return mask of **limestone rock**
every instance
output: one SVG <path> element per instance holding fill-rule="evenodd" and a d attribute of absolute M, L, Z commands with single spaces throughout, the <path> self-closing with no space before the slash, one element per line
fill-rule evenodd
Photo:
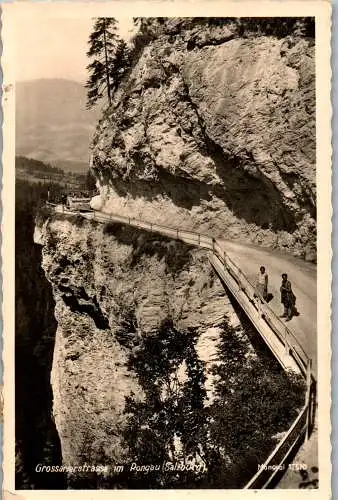
<path fill-rule="evenodd" d="M 116 93 L 113 104 L 98 127 L 93 142 L 94 171 L 98 178 L 101 192 L 105 196 L 104 209 L 130 216 L 141 215 L 151 221 L 200 230 L 210 234 L 282 248 L 303 256 L 306 245 L 314 245 L 315 238 L 316 196 L 315 171 L 315 104 L 314 39 L 304 35 L 298 24 L 286 34 L 261 29 L 252 34 L 245 26 L 240 29 L 234 20 L 217 24 L 188 20 L 166 21 L 160 33 L 144 49 L 126 81 Z M 153 30 L 159 29 L 159 21 L 154 21 Z"/>
<path fill-rule="evenodd" d="M 145 393 L 130 362 L 145 340 L 157 334 L 163 322 L 170 320 L 174 328 L 186 335 L 193 331 L 197 332 L 196 353 L 205 365 L 207 396 L 205 404 L 211 404 L 215 378 L 212 374 L 212 368 L 217 361 L 215 354 L 220 337 L 221 326 L 226 318 L 234 312 L 224 289 L 212 270 L 205 251 L 125 226 L 95 224 L 84 221 L 79 228 L 74 221 L 57 218 L 45 224 L 37 232 L 40 244 L 43 244 L 43 268 L 53 288 L 57 329 L 51 377 L 53 393 L 53 413 L 61 444 L 63 465 L 94 463 L 126 463 L 130 458 L 122 436 L 127 422 L 126 400 L 143 401 Z M 69 485 L 78 485 L 82 475 L 69 473 Z"/>

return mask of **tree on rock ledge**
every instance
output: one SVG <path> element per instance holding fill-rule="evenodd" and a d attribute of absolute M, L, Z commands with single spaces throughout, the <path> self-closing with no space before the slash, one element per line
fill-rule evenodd
<path fill-rule="evenodd" d="M 89 78 L 86 84 L 87 92 L 87 107 L 90 108 L 106 95 L 108 100 L 108 104 L 111 105 L 113 91 L 117 88 L 128 66 L 128 49 L 126 43 L 118 36 L 118 23 L 115 18 L 98 18 L 95 22 L 93 30 L 89 38 L 89 49 L 86 55 L 94 60 L 87 66 L 89 73 Z"/>

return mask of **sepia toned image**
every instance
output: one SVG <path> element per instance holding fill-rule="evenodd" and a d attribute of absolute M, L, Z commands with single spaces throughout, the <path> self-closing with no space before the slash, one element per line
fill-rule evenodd
<path fill-rule="evenodd" d="M 187 490 L 277 490 L 318 490 L 329 487 L 329 344 L 330 181 L 329 124 L 329 71 L 318 71 L 330 52 L 321 33 L 330 17 L 322 2 L 313 2 L 313 9 L 287 9 L 288 14 L 236 9 L 171 11 L 164 3 L 162 9 L 98 8 L 29 7 L 14 10 L 12 72 L 4 72 L 9 101 L 16 105 L 10 164 L 14 175 L 4 176 L 4 194 L 12 179 L 13 262 L 15 278 L 12 282 L 13 333 L 5 319 L 8 356 L 12 356 L 13 384 L 6 409 L 13 412 L 11 485 L 25 497 L 30 490 Z"/>

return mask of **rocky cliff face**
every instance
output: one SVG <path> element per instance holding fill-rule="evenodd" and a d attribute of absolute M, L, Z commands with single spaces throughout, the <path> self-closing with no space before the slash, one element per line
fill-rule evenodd
<path fill-rule="evenodd" d="M 265 20 L 255 22 L 255 31 L 246 20 L 171 20 L 149 22 L 149 42 L 141 50 L 127 78 L 115 95 L 113 104 L 99 123 L 93 142 L 93 166 L 100 185 L 100 197 L 93 202 L 96 207 L 180 227 L 190 228 L 226 238 L 235 238 L 287 250 L 311 260 L 315 257 L 316 202 L 315 167 L 315 87 L 314 40 L 310 21 L 294 20 L 290 26 L 281 21 L 271 27 Z"/>
<path fill-rule="evenodd" d="M 144 338 L 156 337 L 164 322 L 170 322 L 171 327 L 185 335 L 197 331 L 199 340 L 193 340 L 194 348 L 209 370 L 216 358 L 216 348 L 220 338 L 219 327 L 227 316 L 238 327 L 238 320 L 220 283 L 214 276 L 204 253 L 183 244 L 115 225 L 93 227 L 89 222 L 57 220 L 41 229 L 36 229 L 35 240 L 43 245 L 43 265 L 47 278 L 51 282 L 56 303 L 55 316 L 58 323 L 51 380 L 54 400 L 54 415 L 62 446 L 63 464 L 68 465 L 89 463 L 114 465 L 123 463 L 129 458 L 123 438 L 123 430 L 127 424 L 126 398 L 132 397 L 134 401 L 144 401 L 145 391 L 131 362 Z M 207 397 L 212 397 L 212 384 L 209 380 Z M 167 323 L 165 336 L 170 340 L 170 327 Z M 179 366 L 184 373 L 184 355 Z M 81 484 L 76 473 L 75 485 Z"/>

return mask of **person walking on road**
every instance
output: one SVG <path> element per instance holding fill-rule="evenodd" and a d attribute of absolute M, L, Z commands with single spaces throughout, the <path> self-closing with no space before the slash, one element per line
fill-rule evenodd
<path fill-rule="evenodd" d="M 295 297 L 293 293 L 291 283 L 288 279 L 287 273 L 282 273 L 282 281 L 280 289 L 281 295 L 281 302 L 284 306 L 284 314 L 280 317 L 285 317 L 286 321 L 290 321 L 293 315 L 294 311 L 295 301 Z"/>
<path fill-rule="evenodd" d="M 267 300 L 268 296 L 268 276 L 267 274 L 264 266 L 261 266 L 257 281 L 257 291 L 261 297 L 265 300 Z"/>

